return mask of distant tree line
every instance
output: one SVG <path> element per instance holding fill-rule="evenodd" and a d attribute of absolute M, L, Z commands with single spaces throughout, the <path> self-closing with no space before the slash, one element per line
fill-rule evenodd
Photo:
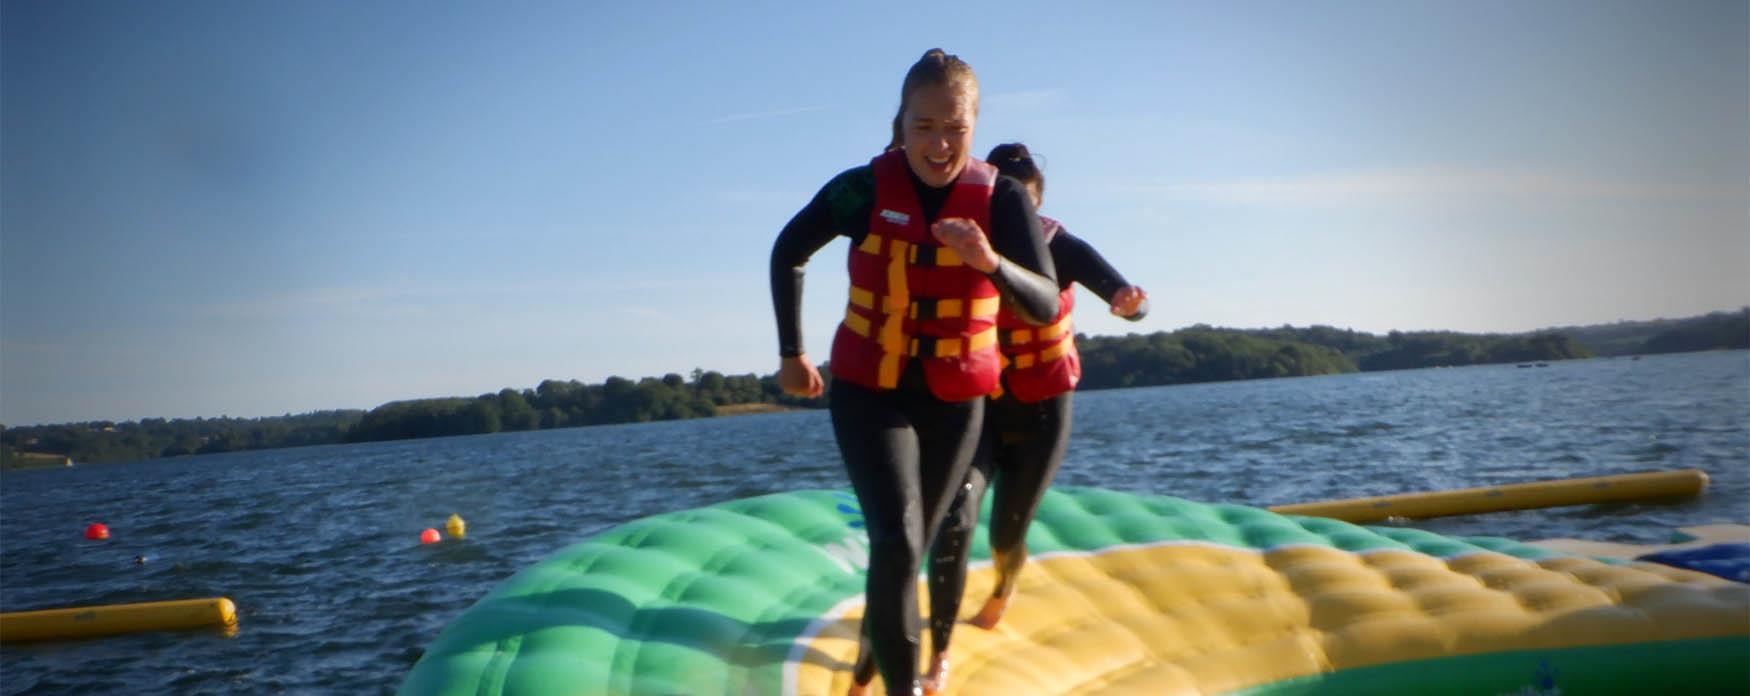
<path fill-rule="evenodd" d="M 1278 377 L 1330 374 L 1356 371 L 1356 362 L 1335 348 L 1228 329 L 1220 329 L 1199 325 L 1177 331 L 1115 337 L 1077 336 L 1077 348 L 1082 357 L 1083 375 L 1079 389 L 1100 389 Z"/>
<path fill-rule="evenodd" d="M 17 452 L 64 454 L 80 464 L 299 446 L 492 433 L 713 416 L 718 407 L 760 404 L 805 408 L 824 407 L 824 399 L 801 399 L 782 394 L 773 375 L 727 375 L 695 369 L 690 381 L 677 374 L 634 381 L 615 376 L 601 384 L 548 380 L 533 389 L 506 389 L 472 398 L 440 398 L 390 402 L 369 411 L 343 410 L 260 418 L 143 419 L 137 422 L 100 421 L 0 429 L 0 462 L 14 464 Z"/>
<path fill-rule="evenodd" d="M 71 457 L 76 462 L 126 461 L 174 456 L 337 443 L 366 413 L 358 410 L 336 410 L 263 418 L 209 418 L 177 419 L 149 418 L 130 422 L 98 421 L 0 429 L 0 454 L 9 461 L 13 452 L 55 453 Z"/>
<path fill-rule="evenodd" d="M 1083 358 L 1083 389 L 1094 389 L 1371 371 L 1593 357 L 1593 353 L 1563 333 L 1485 335 L 1448 332 L 1390 332 L 1386 337 L 1325 326 L 1240 330 L 1198 325 L 1177 331 L 1117 337 L 1078 337 L 1078 348 Z"/>
<path fill-rule="evenodd" d="M 546 380 L 532 390 L 507 389 L 473 398 L 448 398 L 393 402 L 369 411 L 345 437 L 346 441 L 357 442 L 546 429 L 593 425 L 709 417 L 717 414 L 717 407 L 762 404 L 807 408 L 824 407 L 824 399 L 801 399 L 783 394 L 773 374 L 763 377 L 750 374 L 732 376 L 694 369 L 691 381 L 674 372 L 659 378 L 643 378 L 636 382 L 622 377 L 610 377 L 601 384 Z"/>
<path fill-rule="evenodd" d="M 338 410 L 266 418 L 146 419 L 136 422 L 103 421 L 0 429 L 0 462 L 13 462 L 21 452 L 68 455 L 76 462 L 124 461 L 230 451 L 531 430 L 713 416 L 723 407 L 770 405 L 809 408 L 824 407 L 824 399 L 799 399 L 782 394 L 773 375 L 726 375 L 694 369 L 690 379 L 677 374 L 633 380 L 615 376 L 598 385 L 548 379 L 533 389 L 507 389 L 478 396 L 396 401 L 368 411 Z M 1170 332 L 1077 338 L 1084 371 L 1082 390 L 1370 371 L 1724 349 L 1750 349 L 1750 308 L 1689 318 L 1574 327 L 1524 334 L 1468 334 L 1452 332 L 1391 332 L 1384 336 L 1327 326 L 1233 329 L 1198 325 Z"/>
<path fill-rule="evenodd" d="M 1554 330 L 1571 336 L 1601 356 L 1617 356 L 1750 348 L 1750 306 L 1736 311 L 1716 312 L 1705 315 L 1680 319 L 1658 319 L 1647 321 L 1625 321 L 1608 324 L 1559 328 Z"/>
<path fill-rule="evenodd" d="M 1525 335 L 1473 335 L 1439 332 L 1400 333 L 1394 331 L 1388 334 L 1385 349 L 1359 356 L 1358 363 L 1363 371 L 1407 369 L 1435 366 L 1459 366 L 1496 363 L 1507 363 L 1594 357 L 1594 353 L 1567 335 L 1559 333 L 1540 333 Z"/>

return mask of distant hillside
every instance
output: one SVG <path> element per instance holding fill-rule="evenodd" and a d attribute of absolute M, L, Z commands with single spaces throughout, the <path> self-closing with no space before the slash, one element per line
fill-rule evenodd
<path fill-rule="evenodd" d="M 432 437 L 702 417 L 756 409 L 824 407 L 825 399 L 798 399 L 782 394 L 773 375 L 726 375 L 694 369 L 690 379 L 674 374 L 635 380 L 612 376 L 599 385 L 549 379 L 533 389 L 507 389 L 477 396 L 390 402 L 369 411 L 341 410 L 268 418 L 146 419 L 136 422 L 93 422 L 0 429 L 0 466 L 15 468 L 59 462 L 64 455 L 79 463 L 127 460 L 332 443 Z M 1560 328 L 1522 334 L 1468 334 L 1452 332 L 1391 332 L 1383 336 L 1326 326 L 1235 329 L 1200 325 L 1143 335 L 1076 337 L 1084 366 L 1082 390 L 1447 366 L 1538 361 L 1614 355 L 1750 348 L 1750 308 L 1695 317 Z"/>
<path fill-rule="evenodd" d="M 1242 379 L 1586 358 L 1590 357 L 1750 348 L 1750 308 L 1695 317 L 1556 328 L 1518 334 L 1474 334 L 1442 331 L 1390 332 L 1384 336 L 1327 326 L 1238 329 L 1198 325 L 1171 332 L 1121 336 L 1077 336 L 1084 365 L 1083 389 L 1161 385 Z"/>
<path fill-rule="evenodd" d="M 1586 358 L 1594 354 L 1569 336 L 1558 332 L 1504 335 L 1445 332 L 1392 332 L 1384 336 L 1325 326 L 1236 329 L 1198 325 L 1177 331 L 1119 337 L 1078 335 L 1078 348 L 1084 359 L 1083 389 L 1181 384 L 1200 382 L 1499 363 Z"/>
<path fill-rule="evenodd" d="M 172 419 L 153 418 L 124 422 L 102 421 L 6 428 L 0 428 L 0 468 L 25 468 L 34 461 L 32 455 L 48 454 L 69 457 L 77 464 L 132 460 L 255 449 L 267 449 L 336 443 L 366 414 L 357 410 L 336 410 L 263 418 L 214 418 Z"/>
<path fill-rule="evenodd" d="M 1610 356 L 1750 348 L 1750 307 L 1733 312 L 1716 312 L 1701 316 L 1678 319 L 1659 319 L 1648 321 L 1626 321 L 1603 325 L 1563 327 L 1550 330 L 1570 335 L 1600 356 Z"/>
<path fill-rule="evenodd" d="M 390 402 L 368 411 L 346 410 L 250 419 L 146 419 L 136 422 L 95 422 L 0 428 L 0 466 L 21 469 L 44 460 L 39 455 L 69 456 L 81 464 L 312 445 L 437 437 L 713 416 L 720 407 L 824 407 L 825 399 L 800 399 L 782 394 L 773 375 L 732 375 L 694 370 L 691 381 L 677 374 L 635 381 L 615 376 L 598 385 L 548 379 L 533 389 L 507 389 L 474 397 L 433 398 Z"/>

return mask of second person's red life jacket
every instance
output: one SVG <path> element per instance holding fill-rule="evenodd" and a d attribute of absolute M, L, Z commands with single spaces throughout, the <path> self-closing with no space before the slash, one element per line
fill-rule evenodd
<path fill-rule="evenodd" d="M 1074 302 L 1074 287 L 1066 287 L 1060 291 L 1058 315 L 1045 326 L 1034 326 L 1024 321 L 1005 305 L 998 314 L 999 343 L 1005 366 L 1003 381 L 1008 391 L 1019 401 L 1033 403 L 1066 393 L 1074 389 L 1081 375 L 1080 359 L 1076 349 L 1070 317 Z M 1056 220 L 1040 216 L 1047 245 L 1062 227 Z"/>

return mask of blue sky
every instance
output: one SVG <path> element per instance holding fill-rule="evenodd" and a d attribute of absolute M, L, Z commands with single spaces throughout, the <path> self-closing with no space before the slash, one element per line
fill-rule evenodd
<path fill-rule="evenodd" d="M 6 2 L 0 9 L 0 421 L 9 425 L 138 417 L 260 416 L 533 386 L 545 378 L 587 380 L 706 370 L 770 373 L 778 364 L 765 267 L 776 230 L 833 174 L 867 160 L 884 143 L 905 68 L 933 45 L 960 54 L 977 69 L 984 94 L 976 148 L 1022 139 L 1042 155 L 1049 183 L 1045 208 L 1153 295 L 1153 313 L 1138 326 L 1106 317 L 1084 291 L 1077 326 L 1091 334 L 1174 329 L 1193 324 L 1497 331 L 1695 314 L 1750 304 L 1750 13 L 1745 2 L 1586 2 L 1534 2 L 749 4 L 516 2 Z M 833 243 L 810 264 L 805 307 L 809 352 L 823 358 L 844 298 L 844 242 Z"/>

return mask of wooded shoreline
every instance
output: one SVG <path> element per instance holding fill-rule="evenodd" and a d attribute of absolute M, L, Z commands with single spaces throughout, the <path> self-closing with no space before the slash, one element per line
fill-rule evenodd
<path fill-rule="evenodd" d="M 396 401 L 368 410 L 335 410 L 262 418 L 145 419 L 127 422 L 100 421 L 0 429 L 0 466 L 10 469 L 62 466 L 66 458 L 81 463 L 137 460 L 232 451 L 490 433 L 759 413 L 826 406 L 824 398 L 802 399 L 782 394 L 773 375 L 727 375 L 695 369 L 689 378 L 674 373 L 636 380 L 612 376 L 599 385 L 549 379 L 532 389 L 506 389 L 478 396 Z M 1563 328 L 1520 334 L 1469 334 L 1453 332 L 1391 332 L 1383 336 L 1326 326 L 1234 329 L 1198 325 L 1170 332 L 1116 336 L 1076 336 L 1083 367 L 1082 390 L 1484 364 L 1517 364 L 1581 358 L 1750 348 L 1750 308 L 1686 318 Z"/>

